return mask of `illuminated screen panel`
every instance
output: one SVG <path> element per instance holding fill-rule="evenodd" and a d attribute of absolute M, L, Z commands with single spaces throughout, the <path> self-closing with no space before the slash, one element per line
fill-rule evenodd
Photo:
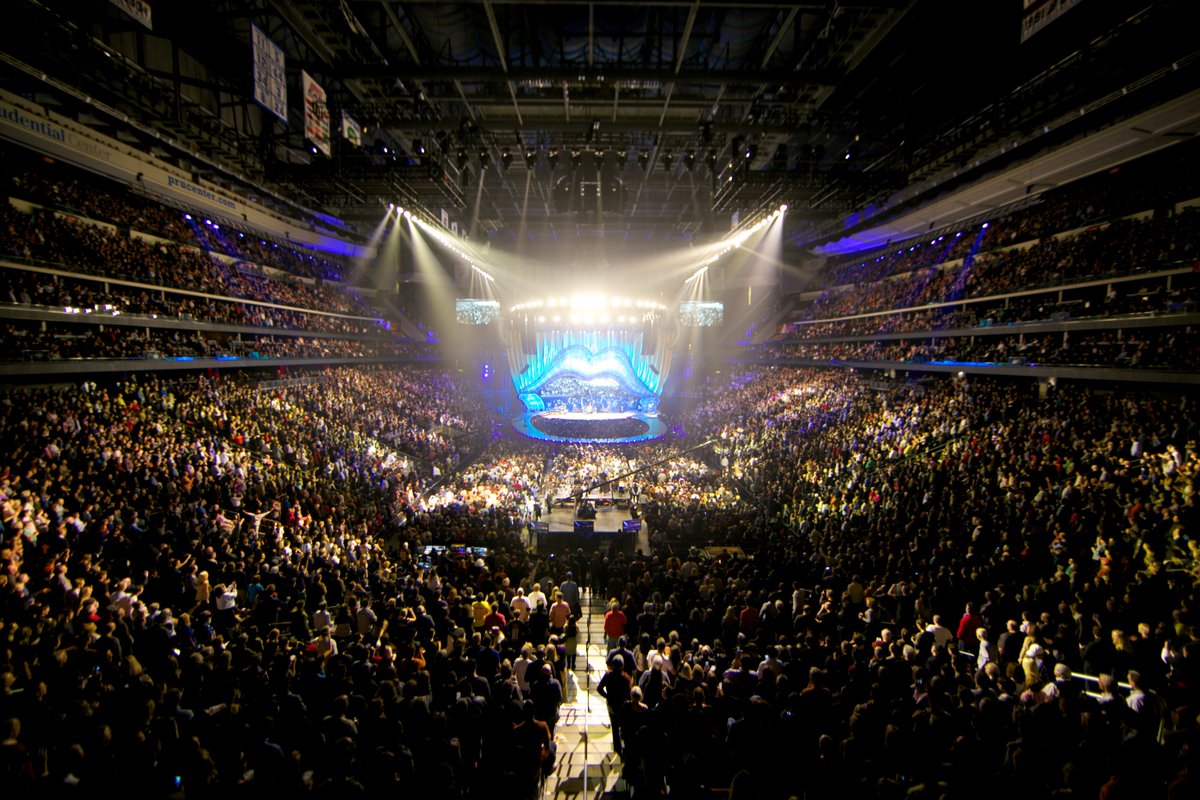
<path fill-rule="evenodd" d="M 679 325 L 686 327 L 710 327 L 719 325 L 723 322 L 724 310 L 723 303 L 706 301 L 682 301 L 679 308 Z"/>
<path fill-rule="evenodd" d="M 500 305 L 498 301 L 473 299 L 456 299 L 456 320 L 459 324 L 470 325 L 486 325 L 494 323 L 499 319 Z"/>

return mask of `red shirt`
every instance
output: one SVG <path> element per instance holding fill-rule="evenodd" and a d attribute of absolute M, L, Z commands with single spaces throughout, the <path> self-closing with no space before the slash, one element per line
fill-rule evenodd
<path fill-rule="evenodd" d="M 605 616 L 604 625 L 604 632 L 606 637 L 613 638 L 618 638 L 624 635 L 627 622 L 626 615 L 618 609 L 607 611 Z"/>

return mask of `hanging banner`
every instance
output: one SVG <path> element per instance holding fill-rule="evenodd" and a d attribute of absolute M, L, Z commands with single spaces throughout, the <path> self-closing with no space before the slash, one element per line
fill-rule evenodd
<path fill-rule="evenodd" d="M 1080 0 L 1024 0 L 1021 27 L 1020 41 L 1024 42 L 1060 17 L 1082 1 Z"/>
<path fill-rule="evenodd" d="M 254 99 L 286 124 L 287 120 L 287 87 L 284 52 L 276 45 L 256 26 L 250 25 L 252 32 Z"/>
<path fill-rule="evenodd" d="M 147 0 L 109 0 L 111 4 L 115 6 L 149 30 L 152 30 L 151 7 Z"/>
<path fill-rule="evenodd" d="M 343 137 L 356 147 L 362 147 L 362 127 L 352 118 L 343 112 L 342 119 L 342 133 Z"/>
<path fill-rule="evenodd" d="M 331 154 L 330 131 L 330 122 L 324 89 L 311 78 L 306 72 L 302 71 L 302 80 L 304 103 L 305 125 L 305 136 L 322 153 L 327 156 Z"/>

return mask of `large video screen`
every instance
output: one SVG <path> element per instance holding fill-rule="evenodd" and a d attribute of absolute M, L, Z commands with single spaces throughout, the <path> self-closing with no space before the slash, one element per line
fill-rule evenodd
<path fill-rule="evenodd" d="M 723 303 L 708 301 L 681 301 L 679 309 L 679 322 L 682 327 L 708 327 L 720 325 L 723 321 L 724 311 Z"/>
<path fill-rule="evenodd" d="M 459 324 L 470 325 L 485 325 L 494 323 L 499 319 L 500 305 L 498 301 L 492 300 L 466 299 L 456 299 L 456 320 Z"/>

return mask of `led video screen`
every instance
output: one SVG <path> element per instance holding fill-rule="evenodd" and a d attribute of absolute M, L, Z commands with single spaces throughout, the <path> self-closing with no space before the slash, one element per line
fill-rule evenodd
<path fill-rule="evenodd" d="M 707 301 L 682 301 L 679 308 L 679 325 L 686 327 L 710 327 L 719 325 L 723 322 L 724 310 L 723 303 Z"/>
<path fill-rule="evenodd" d="M 499 319 L 500 305 L 498 301 L 492 300 L 466 299 L 456 299 L 456 320 L 459 324 L 470 325 L 486 325 L 494 323 Z"/>

